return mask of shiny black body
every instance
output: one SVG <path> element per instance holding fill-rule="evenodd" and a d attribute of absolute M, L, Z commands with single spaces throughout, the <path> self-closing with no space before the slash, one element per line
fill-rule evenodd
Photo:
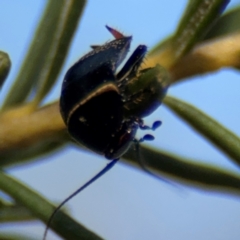
<path fill-rule="evenodd" d="M 75 140 L 93 151 L 104 155 L 109 159 L 116 159 L 123 155 L 127 150 L 134 139 L 139 125 L 137 117 L 124 117 L 124 87 L 131 76 L 135 75 L 145 55 L 147 49 L 145 45 L 140 45 L 135 51 L 133 55 L 121 70 L 117 76 L 116 72 L 117 68 L 125 58 L 130 46 L 131 41 L 131 37 L 120 36 L 120 37 L 112 41 L 101 46 L 95 46 L 93 50 L 84 56 L 68 70 L 64 79 L 62 87 L 62 91 L 60 101 L 60 108 L 63 119 L 67 126 L 70 134 Z"/>
<path fill-rule="evenodd" d="M 113 167 L 119 159 L 128 149 L 134 141 L 138 150 L 140 142 L 153 140 L 154 136 L 147 134 L 138 140 L 134 139 L 138 128 L 145 130 L 154 130 L 161 125 L 161 121 L 155 121 L 151 127 L 145 126 L 142 119 L 144 117 L 151 114 L 160 105 L 169 85 L 169 78 L 164 69 L 158 65 L 139 72 L 139 68 L 145 56 L 147 49 L 145 45 L 139 45 L 119 72 L 116 73 L 117 68 L 125 58 L 130 46 L 131 41 L 131 37 L 126 37 L 116 30 L 106 26 L 116 39 L 101 46 L 92 46 L 93 50 L 84 56 L 68 70 L 64 78 L 60 100 L 60 108 L 61 114 L 70 134 L 75 141 L 82 144 L 93 151 L 103 154 L 108 159 L 114 159 L 92 178 L 74 192 L 68 197 L 54 210 L 49 219 L 44 233 L 43 240 L 46 239 L 48 229 L 55 215 L 63 205 L 99 178 Z M 148 173 L 157 177 L 147 169 L 140 161 L 141 167 Z"/>

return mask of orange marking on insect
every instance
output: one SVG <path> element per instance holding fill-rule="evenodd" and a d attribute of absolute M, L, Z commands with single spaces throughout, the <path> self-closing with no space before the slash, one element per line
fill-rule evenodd
<path fill-rule="evenodd" d="M 123 34 L 116 30 L 106 25 L 106 27 L 115 38 L 117 39 L 125 37 Z"/>

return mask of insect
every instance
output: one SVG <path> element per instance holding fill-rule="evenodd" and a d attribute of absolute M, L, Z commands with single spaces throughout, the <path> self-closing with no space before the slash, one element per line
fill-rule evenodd
<path fill-rule="evenodd" d="M 88 182 L 63 201 L 55 210 L 49 219 L 48 224 L 45 230 L 44 239 L 46 239 L 46 234 L 51 221 L 54 215 L 59 209 L 64 204 L 111 168 L 128 149 L 133 142 L 140 142 L 146 140 L 152 140 L 153 136 L 147 134 L 139 140 L 135 140 L 135 136 L 138 129 L 150 129 L 155 130 L 162 123 L 159 121 L 154 122 L 152 127 L 146 126 L 142 118 L 152 113 L 160 105 L 162 100 L 166 93 L 169 84 L 166 72 L 158 65 L 153 68 L 139 70 L 147 52 L 147 47 L 144 45 L 139 45 L 132 54 L 120 71 L 117 72 L 117 68 L 124 60 L 129 50 L 132 36 L 125 36 L 113 28 L 106 26 L 115 39 L 103 45 L 92 46 L 93 50 L 78 60 L 67 72 L 63 80 L 62 89 L 60 100 L 60 112 L 70 135 L 75 141 L 85 146 L 95 152 L 104 155 L 107 159 L 112 160 L 107 166 Z"/>

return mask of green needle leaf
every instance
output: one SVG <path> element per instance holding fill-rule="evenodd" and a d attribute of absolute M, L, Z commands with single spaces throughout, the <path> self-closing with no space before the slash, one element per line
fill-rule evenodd
<path fill-rule="evenodd" d="M 164 104 L 165 104 L 175 113 L 183 119 L 193 127 L 193 128 L 200 133 L 210 141 L 227 155 L 240 167 L 240 139 L 233 133 L 224 127 L 219 123 L 204 113 L 193 106 L 189 104 L 172 97 L 167 96 L 164 100 Z"/>
<path fill-rule="evenodd" d="M 33 215 L 41 220 L 46 223 L 54 209 L 54 206 L 51 204 L 41 196 L 15 179 L 11 177 L 7 174 L 1 171 L 0 172 L 0 189 L 11 196 L 18 202 L 24 206 L 31 211 Z M 92 232 L 88 230 L 83 226 L 76 222 L 63 212 L 59 211 L 54 218 L 50 227 L 58 234 L 64 238 L 73 240 L 86 239 L 90 240 L 102 239 Z"/>
<path fill-rule="evenodd" d="M 160 174 L 160 176 L 164 176 L 169 177 L 173 179 L 201 189 L 205 189 L 213 191 L 221 192 L 240 195 L 240 177 L 234 173 L 212 166 L 204 164 L 197 163 L 196 161 L 187 160 L 171 154 L 162 151 L 149 148 L 145 146 L 141 146 L 140 150 L 142 159 L 146 162 L 148 167 Z M 139 159 L 136 159 L 136 152 L 133 148 L 124 155 L 124 160 L 133 164 L 139 167 Z"/>
<path fill-rule="evenodd" d="M 213 24 L 218 18 L 229 2 L 229 0 L 191 0 L 188 4 L 185 13 L 184 13 L 177 29 L 173 35 L 167 38 L 162 42 L 159 43 L 150 51 L 149 56 L 150 56 L 149 63 L 150 66 L 157 63 L 161 65 L 167 69 L 169 69 L 173 66 L 196 45 L 196 43 L 200 42 L 204 36 Z"/>
<path fill-rule="evenodd" d="M 36 237 L 31 237 L 23 235 L 18 234 L 6 233 L 0 233 L 0 240 L 37 240 Z"/>
<path fill-rule="evenodd" d="M 7 53 L 0 51 L 0 90 L 4 82 L 7 77 L 11 67 L 11 62 L 9 57 Z"/>
<path fill-rule="evenodd" d="M 190 0 L 187 8 L 181 20 L 178 28 L 173 39 L 173 46 L 175 53 L 175 57 L 176 59 L 180 58 L 194 46 L 203 36 L 209 29 L 217 19 L 225 8 L 229 1 L 230 0 Z"/>
<path fill-rule="evenodd" d="M 48 2 L 48 5 L 36 32 L 34 39 L 17 78 L 8 95 L 3 106 L 4 111 L 5 109 L 18 104 L 24 102 L 33 87 L 37 85 L 37 93 L 34 102 L 36 106 L 49 91 L 55 82 L 60 71 L 77 25 L 84 8 L 86 1 L 72 0 L 53 0 Z"/>
<path fill-rule="evenodd" d="M 28 221 L 32 220 L 36 220 L 36 219 L 31 212 L 24 207 L 19 205 L 10 205 L 6 206 L 1 206 L 0 209 L 0 223 L 13 222 Z"/>
<path fill-rule="evenodd" d="M 240 18 L 240 7 L 238 7 L 229 11 L 225 14 L 219 18 L 219 19 L 213 27 L 207 34 L 204 38 L 204 40 L 206 40 L 218 37 L 225 35 L 231 34 L 240 31 L 240 24 L 239 26 Z"/>

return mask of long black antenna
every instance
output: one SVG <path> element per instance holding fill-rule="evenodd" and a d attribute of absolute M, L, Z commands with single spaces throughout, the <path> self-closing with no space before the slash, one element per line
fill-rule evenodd
<path fill-rule="evenodd" d="M 108 171 L 117 163 L 119 159 L 114 159 L 109 163 L 98 173 L 92 178 L 82 186 L 74 192 L 61 203 L 59 204 L 53 212 L 48 220 L 47 225 L 45 229 L 44 236 L 43 235 L 43 240 L 46 240 L 48 230 L 53 219 L 55 215 L 63 205 L 79 193 L 95 181 L 103 175 Z"/>

